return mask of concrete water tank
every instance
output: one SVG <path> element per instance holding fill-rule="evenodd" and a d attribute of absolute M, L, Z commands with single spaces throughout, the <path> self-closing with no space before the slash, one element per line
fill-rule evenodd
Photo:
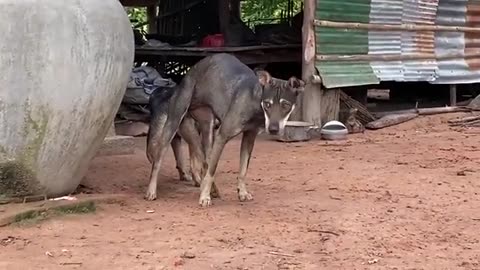
<path fill-rule="evenodd" d="M 74 191 L 85 174 L 90 162 L 105 136 L 123 97 L 134 57 L 134 38 L 128 17 L 118 0 L 0 0 L 1 17 L 0 22 L 0 124 L 0 198 L 35 195 L 60 196 Z"/>

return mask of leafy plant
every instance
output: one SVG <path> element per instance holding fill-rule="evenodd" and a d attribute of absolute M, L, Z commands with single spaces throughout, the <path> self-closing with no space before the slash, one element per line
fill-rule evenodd
<path fill-rule="evenodd" d="M 289 6 L 289 2 L 291 2 L 290 12 L 291 12 L 290 16 L 294 15 L 300 11 L 302 7 L 303 0 L 250 0 L 241 2 L 241 15 L 243 21 L 249 24 L 267 20 L 273 22 L 279 22 L 283 18 L 287 17 L 287 14 Z"/>
<path fill-rule="evenodd" d="M 126 7 L 125 9 L 130 20 L 133 28 L 146 32 L 147 30 L 147 23 L 148 25 L 147 17 L 147 13 L 146 8 L 142 8 Z"/>

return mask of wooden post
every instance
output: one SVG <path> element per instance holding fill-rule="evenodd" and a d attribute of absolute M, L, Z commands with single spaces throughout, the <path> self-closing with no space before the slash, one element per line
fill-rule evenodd
<path fill-rule="evenodd" d="M 157 25 L 157 7 L 156 5 L 154 6 L 148 6 L 147 9 L 147 13 L 148 29 L 148 33 L 151 34 L 156 33 L 158 32 Z"/>
<path fill-rule="evenodd" d="M 218 12 L 219 20 L 220 32 L 224 35 L 230 22 L 230 9 L 229 0 L 218 0 Z"/>
<path fill-rule="evenodd" d="M 232 16 L 237 16 L 235 17 L 241 18 L 241 9 L 240 0 L 231 0 L 230 4 L 231 8 L 230 7 Z"/>
<path fill-rule="evenodd" d="M 321 89 L 321 103 L 320 107 L 321 111 L 321 120 L 323 124 L 329 121 L 334 120 L 338 120 L 340 108 L 340 89 L 331 89 L 329 90 L 325 89 Z"/>
<path fill-rule="evenodd" d="M 450 106 L 456 106 L 457 102 L 457 89 L 455 84 L 451 84 L 453 85 L 450 85 Z"/>
<path fill-rule="evenodd" d="M 301 101 L 298 107 L 302 113 L 302 117 L 304 121 L 310 122 L 316 125 L 321 125 L 321 110 L 320 112 L 321 101 L 320 84 L 312 82 L 313 75 L 316 75 L 315 60 L 315 38 L 314 23 L 313 25 L 316 5 L 316 0 L 304 0 L 304 5 L 302 33 L 302 79 L 305 83 L 305 90 Z"/>
<path fill-rule="evenodd" d="M 321 84 L 315 83 L 313 82 L 313 78 L 317 78 L 315 65 L 316 53 L 316 45 L 314 24 L 315 18 L 315 13 L 317 1 L 313 0 L 304 0 L 304 18 L 302 30 L 303 55 L 302 64 L 302 77 L 306 84 L 303 99 L 302 109 L 304 121 L 311 122 L 320 127 L 322 124 L 331 120 L 337 120 L 339 115 L 340 101 L 340 89 L 335 89 L 329 90 L 322 88 Z"/>

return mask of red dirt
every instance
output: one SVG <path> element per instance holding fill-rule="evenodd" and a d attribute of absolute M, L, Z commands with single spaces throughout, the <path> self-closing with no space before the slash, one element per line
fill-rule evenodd
<path fill-rule="evenodd" d="M 83 183 L 100 193 L 129 193 L 132 197 L 123 204 L 102 204 L 96 214 L 69 216 L 51 219 L 33 226 L 21 227 L 16 226 L 0 229 L 0 239 L 12 236 L 13 241 L 0 241 L 0 269 L 288 269 L 480 269 L 480 183 L 480 150 L 478 145 L 480 130 L 453 130 L 445 123 L 453 115 L 422 118 L 391 128 L 350 137 L 348 141 L 337 143 L 320 141 L 286 144 L 261 139 L 257 141 L 249 173 L 248 187 L 254 196 L 254 201 L 242 204 L 236 199 L 235 179 L 238 166 L 239 139 L 229 143 L 219 167 L 217 182 L 223 197 L 206 210 L 197 206 L 199 190 L 178 181 L 171 152 L 165 163 L 159 186 L 159 200 L 147 203 L 142 198 L 148 183 L 149 165 L 145 157 L 142 137 L 136 155 L 96 158 Z M 186 251 L 192 258 L 181 258 Z"/>

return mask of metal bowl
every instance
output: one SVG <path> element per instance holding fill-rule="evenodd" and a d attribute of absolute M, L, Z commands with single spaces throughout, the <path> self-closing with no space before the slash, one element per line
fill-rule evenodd
<path fill-rule="evenodd" d="M 312 123 L 299 121 L 287 121 L 283 135 L 276 138 L 278 141 L 287 142 L 292 142 L 307 141 L 311 139 L 311 135 L 309 131 L 315 127 Z"/>
<path fill-rule="evenodd" d="M 325 124 L 320 131 L 322 139 L 329 140 L 343 140 L 347 138 L 348 130 L 344 124 L 338 121 L 333 120 L 335 121 L 330 121 Z"/>

